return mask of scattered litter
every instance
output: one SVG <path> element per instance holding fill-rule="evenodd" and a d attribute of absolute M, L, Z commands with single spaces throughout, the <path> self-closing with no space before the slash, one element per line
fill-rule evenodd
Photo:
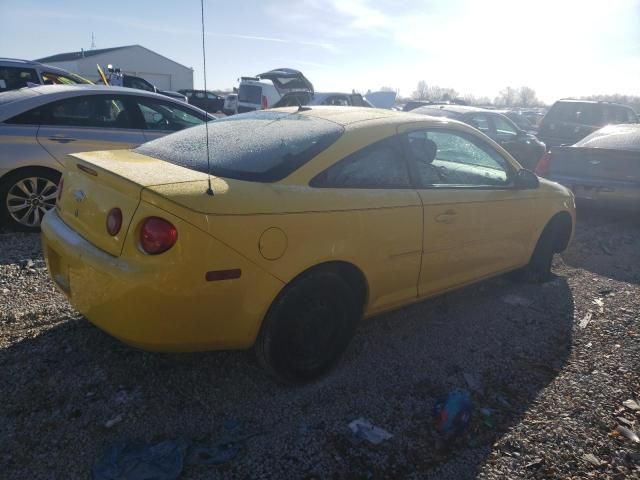
<path fill-rule="evenodd" d="M 632 410 L 636 411 L 640 411 L 640 404 L 634 400 L 633 399 L 629 399 L 622 402 L 624 406 Z"/>
<path fill-rule="evenodd" d="M 526 465 L 525 464 L 525 468 L 531 468 L 540 466 L 543 463 L 543 459 L 539 457 L 534 459 L 531 462 Z"/>
<path fill-rule="evenodd" d="M 579 324 L 579 327 L 582 329 L 586 328 L 586 327 L 590 322 L 592 318 L 592 313 L 590 312 L 588 312 L 582 319 Z"/>
<path fill-rule="evenodd" d="M 635 443 L 640 443 L 640 437 L 633 431 L 628 428 L 627 428 L 623 426 L 619 425 L 616 427 L 616 431 L 628 439 Z"/>
<path fill-rule="evenodd" d="M 533 303 L 532 300 L 513 294 L 508 294 L 501 298 L 502 302 L 506 303 L 513 306 L 521 306 L 528 307 Z"/>
<path fill-rule="evenodd" d="M 353 421 L 348 425 L 351 431 L 357 438 L 365 440 L 373 444 L 378 444 L 393 437 L 393 435 L 383 429 L 372 424 L 367 420 L 361 417 Z"/>
<path fill-rule="evenodd" d="M 433 410 L 436 429 L 439 433 L 447 438 L 450 438 L 461 434 L 468 425 L 473 408 L 473 404 L 468 391 L 462 390 L 454 390 L 445 398 L 438 400 L 435 404 Z"/>
<path fill-rule="evenodd" d="M 92 480 L 137 480 L 142 479 L 165 480 L 173 480 L 178 478 L 183 468 L 184 458 L 188 445 L 186 441 L 179 439 L 177 440 L 167 440 L 154 445 L 148 445 L 120 440 L 106 450 L 103 456 L 94 466 L 92 472 Z"/>
<path fill-rule="evenodd" d="M 601 466 L 604 463 L 594 455 L 592 454 L 585 454 L 582 459 L 588 462 L 597 467 Z"/>
<path fill-rule="evenodd" d="M 24 270 L 33 268 L 35 264 L 33 260 L 32 259 L 29 259 L 21 261 L 21 268 Z"/>
<path fill-rule="evenodd" d="M 624 417 L 619 416 L 615 418 L 619 421 L 617 422 L 619 422 L 625 425 L 630 428 L 631 428 L 634 426 L 634 422 L 629 420 L 628 419 Z"/>
<path fill-rule="evenodd" d="M 478 393 L 481 389 L 481 382 L 478 374 L 465 372 L 463 376 L 467 385 L 472 391 L 477 391 Z"/>
<path fill-rule="evenodd" d="M 122 414 L 118 414 L 118 415 L 109 420 L 104 424 L 106 428 L 111 428 L 122 421 L 123 420 L 123 416 Z"/>
<path fill-rule="evenodd" d="M 599 307 L 599 312 L 602 313 L 604 312 L 604 303 L 602 299 L 603 298 L 597 297 L 599 298 L 596 298 L 591 302 L 595 305 Z"/>
<path fill-rule="evenodd" d="M 587 344 L 586 345 L 587 348 L 591 348 L 593 344 L 591 343 L 593 342 L 590 342 Z"/>

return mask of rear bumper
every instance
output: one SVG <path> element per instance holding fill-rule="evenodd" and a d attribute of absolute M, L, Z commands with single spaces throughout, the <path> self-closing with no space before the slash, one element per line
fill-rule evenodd
<path fill-rule="evenodd" d="M 248 348 L 254 343 L 264 314 L 283 284 L 264 272 L 251 267 L 250 263 L 230 252 L 222 262 L 231 262 L 242 270 L 242 278 L 216 282 L 205 282 L 204 272 L 208 263 L 202 250 L 196 262 L 193 257 L 180 258 L 178 265 L 167 265 L 157 262 L 150 266 L 112 256 L 92 245 L 62 221 L 53 209 L 44 218 L 41 226 L 43 251 L 50 274 L 56 285 L 68 298 L 71 304 L 92 323 L 109 334 L 132 346 L 153 351 L 193 351 Z M 207 237 L 212 243 L 211 247 L 219 251 L 224 247 L 211 237 Z"/>
<path fill-rule="evenodd" d="M 594 179 L 560 175 L 550 175 L 548 178 L 563 185 L 572 190 L 577 201 L 588 202 L 604 206 L 640 209 L 640 183 L 600 179 Z"/>

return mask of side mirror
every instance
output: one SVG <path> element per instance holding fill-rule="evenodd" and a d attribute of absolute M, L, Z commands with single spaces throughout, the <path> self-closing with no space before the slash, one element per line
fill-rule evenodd
<path fill-rule="evenodd" d="M 536 174 L 529 170 L 525 169 L 520 169 L 515 178 L 515 184 L 516 188 L 521 189 L 535 189 L 539 187 L 539 180 Z"/>

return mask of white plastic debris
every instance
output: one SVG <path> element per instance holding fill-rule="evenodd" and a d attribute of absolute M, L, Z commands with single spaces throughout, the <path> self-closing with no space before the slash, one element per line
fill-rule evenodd
<path fill-rule="evenodd" d="M 372 424 L 367 420 L 361 417 L 353 421 L 348 425 L 353 434 L 357 437 L 368 441 L 373 444 L 378 444 L 393 437 L 393 435 L 383 429 Z"/>
<path fill-rule="evenodd" d="M 588 312 L 582 319 L 579 324 L 579 327 L 582 329 L 586 328 L 586 327 L 590 322 L 592 318 L 592 313 L 590 312 Z"/>
<path fill-rule="evenodd" d="M 616 431 L 631 441 L 635 443 L 640 443 L 640 438 L 635 432 L 630 429 L 620 425 L 616 426 Z"/>
<path fill-rule="evenodd" d="M 111 419 L 106 422 L 105 425 L 106 428 L 111 428 L 122 421 L 124 419 L 123 418 L 122 414 L 118 414 L 118 415 Z"/>
<path fill-rule="evenodd" d="M 632 410 L 636 411 L 640 411 L 640 404 L 634 400 L 633 399 L 629 399 L 622 402 L 624 406 Z"/>
<path fill-rule="evenodd" d="M 521 306 L 525 307 L 529 306 L 533 303 L 531 300 L 518 295 L 512 294 L 508 294 L 501 298 L 502 302 L 506 303 L 513 306 Z"/>

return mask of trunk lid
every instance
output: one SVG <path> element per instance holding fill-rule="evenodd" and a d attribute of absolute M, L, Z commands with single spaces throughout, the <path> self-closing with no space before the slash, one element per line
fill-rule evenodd
<path fill-rule="evenodd" d="M 311 83 L 300 71 L 288 68 L 280 68 L 257 75 L 257 78 L 271 80 L 278 92 L 282 95 L 288 92 L 295 91 L 301 91 L 310 92 L 313 96 L 314 90 L 313 86 Z"/>
<path fill-rule="evenodd" d="M 554 147 L 552 151 L 552 156 L 550 164 L 550 177 L 558 176 L 589 180 L 611 180 L 627 182 L 640 182 L 640 152 L 598 148 L 564 147 Z"/>
<path fill-rule="evenodd" d="M 207 179 L 205 174 L 126 150 L 82 153 L 69 155 L 66 160 L 66 166 L 63 178 L 63 191 L 56 208 L 63 221 L 95 246 L 112 255 L 119 256 L 131 221 L 140 201 L 142 190 L 147 186 Z M 120 230 L 114 237 L 106 231 L 106 222 L 109 211 L 117 206 L 122 212 L 122 225 Z"/>

